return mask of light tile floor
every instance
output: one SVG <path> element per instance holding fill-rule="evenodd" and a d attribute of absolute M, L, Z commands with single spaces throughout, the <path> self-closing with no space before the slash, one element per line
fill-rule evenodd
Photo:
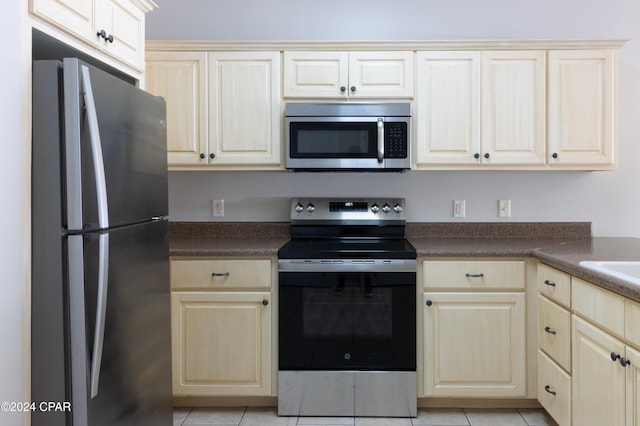
<path fill-rule="evenodd" d="M 497 409 L 419 408 L 417 418 L 380 418 L 326 417 L 277 417 L 276 407 L 247 407 L 211 408 L 194 407 L 196 408 L 174 408 L 174 426 L 187 426 L 191 425 L 210 426 L 278 426 L 327 426 L 340 425 L 363 426 L 474 426 L 541 426 L 556 425 L 552 418 L 542 409 Z"/>

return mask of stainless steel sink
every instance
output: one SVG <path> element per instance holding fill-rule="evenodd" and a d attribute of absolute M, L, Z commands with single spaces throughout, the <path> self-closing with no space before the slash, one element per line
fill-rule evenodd
<path fill-rule="evenodd" d="M 581 266 L 606 275 L 623 280 L 636 285 L 640 286 L 640 261 L 582 261 L 578 263 Z"/>

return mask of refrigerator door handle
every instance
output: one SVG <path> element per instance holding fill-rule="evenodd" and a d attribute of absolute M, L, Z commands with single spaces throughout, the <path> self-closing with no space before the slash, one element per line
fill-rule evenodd
<path fill-rule="evenodd" d="M 93 353 L 91 360 L 91 368 L 90 379 L 91 391 L 90 395 L 93 399 L 98 393 L 98 389 L 102 356 L 104 340 L 108 287 L 109 244 L 109 233 L 99 235 L 98 293 L 97 294 L 96 315 L 94 335 Z"/>
<path fill-rule="evenodd" d="M 102 155 L 102 147 L 95 104 L 88 67 L 82 64 L 81 69 L 83 94 L 84 96 L 92 154 L 95 176 L 97 199 L 98 219 L 99 227 L 103 229 L 109 228 L 108 204 L 103 156 Z"/>

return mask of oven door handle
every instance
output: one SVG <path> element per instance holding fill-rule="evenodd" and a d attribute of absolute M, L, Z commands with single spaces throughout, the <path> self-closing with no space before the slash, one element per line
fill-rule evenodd
<path fill-rule="evenodd" d="M 384 159 L 384 118 L 378 118 L 377 125 L 377 142 L 378 146 L 377 159 L 378 163 L 382 163 Z"/>

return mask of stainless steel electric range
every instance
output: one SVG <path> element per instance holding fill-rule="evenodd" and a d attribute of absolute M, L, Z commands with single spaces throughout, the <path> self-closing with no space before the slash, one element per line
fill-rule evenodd
<path fill-rule="evenodd" d="M 404 199 L 341 199 L 293 199 L 291 205 L 291 241 L 279 250 L 279 341 L 278 414 L 283 415 L 312 416 L 363 416 L 408 417 L 416 416 L 416 251 L 405 237 Z"/>

